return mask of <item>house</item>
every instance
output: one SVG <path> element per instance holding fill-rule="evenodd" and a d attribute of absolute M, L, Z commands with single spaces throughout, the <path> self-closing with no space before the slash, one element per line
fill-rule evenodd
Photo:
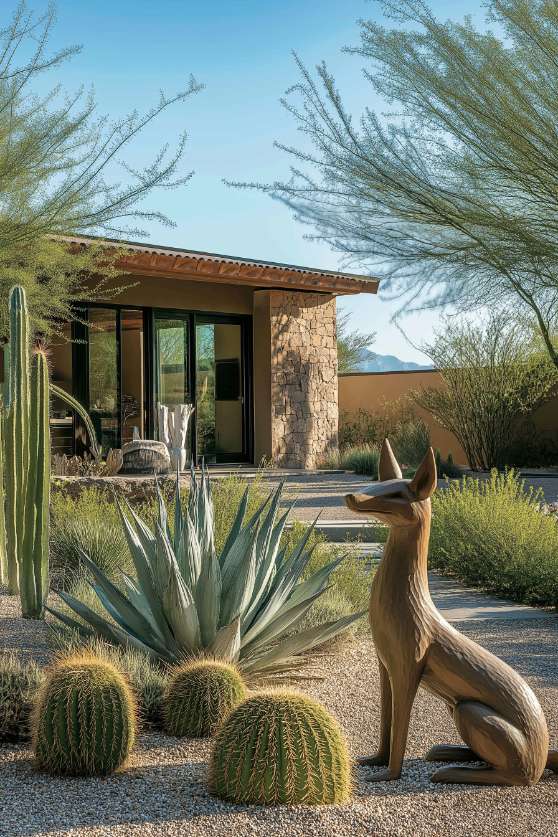
<path fill-rule="evenodd" d="M 337 445 L 338 418 L 337 363 L 335 335 L 336 296 L 377 292 L 377 280 L 351 274 L 129 242 L 108 242 L 122 252 L 119 264 L 126 275 L 118 283 L 129 286 L 108 304 L 100 300 L 81 309 L 79 320 L 65 326 L 64 339 L 57 339 L 51 349 L 53 380 L 78 398 L 89 410 L 104 450 L 119 447 L 138 433 L 141 438 L 156 438 L 156 404 L 192 403 L 195 407 L 189 442 L 193 457 L 212 463 L 258 463 L 265 458 L 282 467 L 310 468 Z M 52 404 L 53 449 L 59 452 L 83 452 L 86 439 L 83 427 L 61 402 Z M 68 239 L 72 246 L 87 246 L 87 238 Z"/>

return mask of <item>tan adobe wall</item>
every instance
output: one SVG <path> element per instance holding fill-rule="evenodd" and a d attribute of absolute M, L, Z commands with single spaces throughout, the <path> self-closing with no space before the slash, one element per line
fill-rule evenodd
<path fill-rule="evenodd" d="M 341 417 L 344 413 L 355 414 L 361 409 L 372 413 L 375 409 L 381 409 L 382 403 L 396 400 L 417 389 L 442 386 L 443 382 L 439 371 L 421 371 L 381 373 L 350 373 L 339 376 L 339 409 Z M 439 449 L 444 459 L 450 451 L 457 464 L 468 465 L 464 451 L 453 434 L 439 425 L 431 414 L 416 406 L 416 414 L 421 416 L 429 428 L 433 447 Z M 543 405 L 529 418 L 539 433 L 554 436 L 558 430 L 558 397 Z"/>
<path fill-rule="evenodd" d="M 370 412 L 380 410 L 385 402 L 391 402 L 409 394 L 413 390 L 444 385 L 438 371 L 415 371 L 409 372 L 375 373 L 352 373 L 339 376 L 339 413 L 357 414 L 360 409 Z M 450 451 L 456 463 L 466 465 L 467 461 L 464 451 L 453 434 L 440 426 L 428 412 L 416 406 L 416 413 L 425 421 L 430 431 L 432 446 L 440 451 L 444 459 Z"/>
<path fill-rule="evenodd" d="M 280 467 L 314 468 L 326 454 L 337 449 L 338 437 L 338 408 L 336 330 L 336 305 L 334 296 L 312 293 L 269 291 L 269 314 L 271 350 L 270 384 L 271 390 L 271 450 L 273 462 Z"/>

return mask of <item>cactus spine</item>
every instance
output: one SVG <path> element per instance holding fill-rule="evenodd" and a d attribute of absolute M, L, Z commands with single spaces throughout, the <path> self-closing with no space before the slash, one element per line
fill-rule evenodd
<path fill-rule="evenodd" d="M 346 743 L 337 723 L 323 706 L 299 693 L 280 690 L 260 693 L 248 698 L 229 714 L 217 734 L 210 764 L 210 784 L 212 791 L 222 798 L 237 803 L 262 804 L 338 804 L 348 800 L 351 793 L 351 768 Z"/>
<path fill-rule="evenodd" d="M 164 721 L 165 731 L 170 735 L 181 737 L 200 738 L 213 735 L 229 712 L 246 697 L 246 689 L 241 675 L 234 666 L 215 660 L 202 660 L 182 665 L 176 670 L 165 693 L 164 706 Z"/>
<path fill-rule="evenodd" d="M 29 354 L 30 345 L 29 326 L 25 292 L 23 288 L 17 286 L 11 289 L 9 300 L 10 339 L 9 344 L 9 384 L 8 388 L 5 442 L 6 532 L 8 575 L 8 588 L 10 593 L 15 594 L 19 593 L 19 582 L 21 558 L 25 525 L 25 505 L 29 458 Z"/>
<path fill-rule="evenodd" d="M 33 743 L 37 767 L 55 775 L 109 775 L 124 764 L 134 743 L 136 726 L 136 707 L 130 688 L 122 675 L 111 663 L 87 653 L 70 656 L 56 663 L 39 693 L 32 715 Z"/>

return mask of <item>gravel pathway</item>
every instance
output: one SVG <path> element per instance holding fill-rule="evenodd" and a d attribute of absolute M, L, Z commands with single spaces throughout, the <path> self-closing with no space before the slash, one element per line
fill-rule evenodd
<path fill-rule="evenodd" d="M 437 766 L 421 760 L 431 744 L 458 740 L 448 714 L 432 696 L 420 691 L 414 710 L 403 776 L 398 782 L 366 784 L 367 769 L 358 768 L 354 800 L 348 805 L 336 807 L 266 808 L 228 805 L 210 797 L 205 784 L 209 743 L 181 741 L 156 734 L 143 735 L 126 771 L 106 779 L 54 779 L 34 772 L 28 748 L 11 746 L 0 749 L 0 836 L 5 837 L 42 837 L 46 835 L 99 837 L 201 835 L 285 837 L 399 835 L 448 837 L 528 835 L 534 837 L 557 835 L 558 807 L 558 777 L 547 777 L 534 788 L 511 788 L 432 785 L 428 779 Z M 327 705 L 342 723 L 354 756 L 374 751 L 379 719 L 377 662 L 370 639 L 366 636 L 344 645 L 335 656 L 321 658 L 319 666 L 325 680 L 311 682 L 305 689 Z M 536 689 L 548 719 L 553 746 L 558 745 L 558 621 L 547 617 L 539 621 L 501 620 L 470 621 L 461 625 L 462 630 L 517 667 Z"/>

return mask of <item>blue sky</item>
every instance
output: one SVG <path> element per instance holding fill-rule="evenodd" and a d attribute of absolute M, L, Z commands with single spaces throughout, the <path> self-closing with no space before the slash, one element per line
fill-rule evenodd
<path fill-rule="evenodd" d="M 287 174 L 289 160 L 273 146 L 274 140 L 297 144 L 296 127 L 279 103 L 280 96 L 298 77 L 290 51 L 295 50 L 309 67 L 325 59 L 336 78 L 346 103 L 356 118 L 365 106 L 382 109 L 361 73 L 361 58 L 340 53 L 343 46 L 358 43 L 358 18 L 382 16 L 377 3 L 364 0 L 215 0 L 206 3 L 183 0 L 57 0 L 58 18 L 51 45 L 83 44 L 82 53 L 44 78 L 61 85 L 68 90 L 93 83 L 100 112 L 115 118 L 136 108 L 145 109 L 157 100 L 160 88 L 169 94 L 184 87 L 191 72 L 206 87 L 202 93 L 166 113 L 132 148 L 126 160 L 133 164 L 147 162 L 162 142 L 171 142 L 186 128 L 189 138 L 185 167 L 196 171 L 188 186 L 151 197 L 149 205 L 164 211 L 177 223 L 174 229 L 150 226 L 150 242 L 333 269 L 339 267 L 339 256 L 326 245 L 305 241 L 305 228 L 295 222 L 286 208 L 258 192 L 233 190 L 222 183 L 223 178 L 241 181 L 273 181 Z M 408 344 L 390 320 L 398 305 L 370 296 L 342 299 L 340 307 L 353 313 L 353 325 L 361 330 L 378 332 L 374 350 L 424 362 L 425 358 Z M 415 344 L 430 337 L 438 315 L 422 312 L 404 318 L 400 323 Z M 458 3 L 434 1 L 431 6 L 442 16 L 472 14 L 481 19 L 482 0 L 462 0 Z"/>

